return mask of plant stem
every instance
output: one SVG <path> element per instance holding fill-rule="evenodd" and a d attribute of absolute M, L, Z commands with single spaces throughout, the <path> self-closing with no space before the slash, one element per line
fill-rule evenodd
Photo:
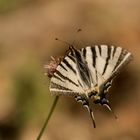
<path fill-rule="evenodd" d="M 47 125 L 49 121 L 56 106 L 57 102 L 59 98 L 57 95 L 54 100 L 51 108 L 49 113 L 43 126 L 36 140 L 40 140 L 42 136 Z"/>

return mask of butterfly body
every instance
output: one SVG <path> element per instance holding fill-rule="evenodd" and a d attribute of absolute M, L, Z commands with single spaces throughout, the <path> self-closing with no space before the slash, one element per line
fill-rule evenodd
<path fill-rule="evenodd" d="M 131 53 L 120 47 L 109 46 L 105 45 L 96 45 L 94 46 L 88 46 L 79 50 L 72 46 L 70 46 L 68 51 L 66 55 L 57 67 L 52 78 L 51 79 L 50 86 L 50 90 L 52 94 L 59 95 L 71 96 L 75 98 L 78 102 L 82 102 L 83 106 L 85 106 L 88 110 L 90 114 L 93 121 L 94 126 L 95 128 L 95 124 L 94 117 L 92 107 L 90 107 L 89 103 L 90 99 L 92 102 L 96 104 L 105 105 L 112 111 L 110 107 L 109 102 L 106 98 L 106 94 L 108 93 L 108 89 L 110 88 L 112 81 L 120 71 L 120 69 L 130 61 L 132 57 Z"/>

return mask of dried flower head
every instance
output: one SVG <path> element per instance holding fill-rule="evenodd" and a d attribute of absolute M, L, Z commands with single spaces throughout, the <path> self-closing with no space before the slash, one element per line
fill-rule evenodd
<path fill-rule="evenodd" d="M 60 63 L 62 61 L 63 57 L 55 58 L 51 56 L 51 60 L 49 64 L 48 64 L 43 67 L 47 70 L 45 74 L 46 75 L 50 78 L 54 75 L 54 71 L 55 72 L 57 67 Z"/>

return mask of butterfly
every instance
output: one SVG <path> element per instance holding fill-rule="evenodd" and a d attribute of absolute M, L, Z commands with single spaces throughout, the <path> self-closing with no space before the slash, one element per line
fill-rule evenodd
<path fill-rule="evenodd" d="M 94 127 L 95 128 L 96 127 L 95 120 L 92 107 L 93 103 L 105 106 L 113 113 L 108 100 L 106 98 L 107 93 L 109 92 L 109 88 L 110 88 L 113 80 L 123 67 L 131 60 L 132 56 L 132 54 L 125 49 L 121 48 L 121 47 L 102 45 L 88 46 L 84 48 L 78 49 L 71 45 L 68 51 L 62 61 L 58 64 L 52 77 L 51 76 L 50 85 L 50 92 L 54 95 L 60 96 L 58 95 L 70 96 L 75 98 L 77 102 L 81 102 L 84 107 L 86 107 L 91 117 Z"/>

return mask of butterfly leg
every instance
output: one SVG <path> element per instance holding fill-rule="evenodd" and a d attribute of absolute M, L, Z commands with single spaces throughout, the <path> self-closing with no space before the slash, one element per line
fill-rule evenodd
<path fill-rule="evenodd" d="M 89 103 L 88 100 L 80 96 L 76 96 L 75 98 L 77 102 L 81 102 L 84 108 L 85 107 L 87 109 L 89 113 L 93 123 L 94 128 L 96 128 L 95 118 L 93 112 L 93 110 L 89 107 Z"/>

